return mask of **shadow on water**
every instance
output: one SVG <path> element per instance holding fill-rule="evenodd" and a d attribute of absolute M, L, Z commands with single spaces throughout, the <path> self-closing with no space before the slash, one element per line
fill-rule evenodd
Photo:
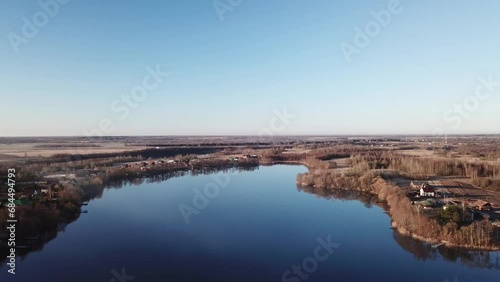
<path fill-rule="evenodd" d="M 450 248 L 442 246 L 433 249 L 432 245 L 423 241 L 417 240 L 410 236 L 404 235 L 395 230 L 393 232 L 393 238 L 400 247 L 413 255 L 415 259 L 423 261 L 430 260 L 437 260 L 441 259 L 450 262 L 455 262 L 463 264 L 473 268 L 500 269 L 500 252 L 474 251 L 466 250 L 458 248 Z M 296 190 L 315 195 L 320 198 L 331 200 L 332 199 L 347 201 L 359 201 L 363 203 L 365 207 L 370 208 L 374 205 L 378 206 L 385 210 L 389 210 L 385 202 L 380 202 L 376 195 L 352 190 L 330 189 L 325 188 L 301 187 L 298 185 Z"/>
<path fill-rule="evenodd" d="M 424 261 L 429 260 L 436 260 L 440 259 L 451 262 L 459 262 L 470 267 L 477 268 L 500 269 L 500 252 L 471 251 L 455 248 L 449 248 L 442 246 L 434 249 L 431 244 L 417 240 L 409 236 L 403 235 L 395 230 L 393 232 L 393 238 L 401 248 L 410 253 L 418 260 Z M 193 176 L 200 175 L 207 175 L 220 172 L 245 171 L 253 171 L 259 169 L 259 166 L 245 167 L 204 168 L 200 169 L 180 171 L 157 174 L 146 177 L 114 181 L 104 185 L 100 185 L 86 186 L 84 200 L 88 201 L 101 198 L 105 189 L 120 189 L 128 185 L 138 185 L 152 183 L 159 183 L 170 179 L 189 175 Z M 30 253 L 41 252 L 46 244 L 57 237 L 60 232 L 64 232 L 66 227 L 79 219 L 79 214 L 74 218 L 65 222 L 58 222 L 57 224 L 39 231 L 38 234 L 30 234 L 29 237 L 20 237 L 16 238 L 16 244 L 23 246 L 30 246 L 25 248 L 18 248 L 15 255 L 23 261 Z M 330 200 L 334 199 L 346 201 L 360 201 L 366 208 L 370 208 L 375 205 L 385 210 L 389 209 L 385 202 L 381 202 L 376 195 L 359 191 L 321 188 L 305 187 L 296 186 L 298 191 L 315 195 L 319 198 Z M 0 261 L 2 265 L 0 268 L 4 268 L 10 248 L 6 246 L 6 239 L 5 234 L 2 234 L 0 249 Z"/>
<path fill-rule="evenodd" d="M 240 172 L 257 170 L 259 166 L 244 166 L 240 167 L 208 167 L 191 170 L 173 171 L 149 175 L 144 177 L 112 181 L 104 185 L 88 185 L 83 187 L 84 193 L 82 200 L 86 202 L 93 200 L 102 198 L 104 191 L 108 189 L 120 189 L 126 186 L 131 185 L 137 186 L 142 184 L 157 183 L 163 182 L 175 178 L 190 175 L 190 176 L 207 175 L 221 172 L 228 173 L 236 171 Z M 77 215 L 69 219 L 52 224 L 42 225 L 42 230 L 38 230 L 34 233 L 27 234 L 23 234 L 22 229 L 23 222 L 17 222 L 16 233 L 16 257 L 22 261 L 31 253 L 41 252 L 46 244 L 55 239 L 60 232 L 64 232 L 67 226 L 72 223 L 77 221 L 80 217 L 80 212 Z M 0 269 L 4 268 L 7 262 L 7 257 L 10 253 L 11 247 L 8 246 L 8 235 L 5 230 L 7 228 L 2 228 L 0 235 Z M 37 218 L 38 214 L 33 214 L 30 220 L 43 221 L 43 218 Z"/>

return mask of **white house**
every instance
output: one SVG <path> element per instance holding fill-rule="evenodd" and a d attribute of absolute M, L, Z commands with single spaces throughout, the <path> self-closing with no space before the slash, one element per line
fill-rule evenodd
<path fill-rule="evenodd" d="M 420 190 L 420 196 L 423 197 L 435 197 L 435 189 L 429 186 L 429 185 L 423 184 Z"/>

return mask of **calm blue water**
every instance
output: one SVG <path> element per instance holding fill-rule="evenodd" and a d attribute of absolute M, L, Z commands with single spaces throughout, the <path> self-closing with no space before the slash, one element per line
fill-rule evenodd
<path fill-rule="evenodd" d="M 429 251 L 419 242 L 397 235 L 390 228 L 390 219 L 377 205 L 369 208 L 363 202 L 323 198 L 297 189 L 295 182 L 296 174 L 307 170 L 300 166 L 261 167 L 256 171 L 180 177 L 163 182 L 126 186 L 120 189 L 107 189 L 101 198 L 93 200 L 85 209 L 89 210 L 46 245 L 42 251 L 30 254 L 18 263 L 16 276 L 9 275 L 5 266 L 1 268 L 0 281 L 72 281 L 113 281 L 118 282 L 131 281 L 356 281 L 500 281 L 500 270 L 485 268 L 483 262 L 470 263 L 462 257 L 443 258 L 437 250 Z M 201 191 L 207 185 L 220 188 L 218 193 L 212 191 L 213 198 L 198 203 L 206 206 L 190 216 L 188 225 L 178 207 L 183 203 L 193 208 L 194 189 Z M 213 177 L 223 182 L 229 177 L 229 185 L 217 184 Z M 499 253 L 491 253 L 491 260 L 494 264 Z M 120 278 L 122 270 L 127 276 Z M 336 245 L 328 246 L 327 240 Z"/>

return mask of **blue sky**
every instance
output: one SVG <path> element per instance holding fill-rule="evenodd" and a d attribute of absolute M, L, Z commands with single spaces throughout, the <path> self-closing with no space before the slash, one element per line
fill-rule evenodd
<path fill-rule="evenodd" d="M 500 40 L 498 36 L 500 1 L 400 1 L 398 14 L 391 14 L 391 20 L 370 38 L 370 43 L 351 56 L 349 64 L 340 46 L 342 42 L 355 47 L 355 28 L 365 29 L 374 19 L 372 12 L 387 11 L 391 1 L 245 0 L 224 13 L 221 21 L 212 0 L 119 1 L 71 0 L 41 24 L 32 39 L 23 34 L 23 17 L 33 24 L 33 16 L 44 12 L 38 1 L 0 1 L 0 102 L 0 136 L 82 135 L 86 132 L 102 132 L 106 135 L 256 135 L 267 127 L 276 134 L 430 134 L 438 130 L 447 133 L 498 133 L 500 87 L 494 82 L 487 98 L 479 99 L 475 95 L 481 77 L 500 82 Z M 140 86 L 150 67 L 170 73 L 153 89 L 125 115 L 112 109 L 113 102 Z M 269 125 L 276 119 L 275 111 L 284 109 L 295 117 L 278 129 Z M 472 104 L 460 115 L 453 106 L 463 104 L 465 100 Z M 219 4 L 229 5 L 237 1 L 220 0 Z M 12 42 L 13 35 L 26 40 Z M 107 124 L 104 131 L 99 127 L 104 119 Z"/>

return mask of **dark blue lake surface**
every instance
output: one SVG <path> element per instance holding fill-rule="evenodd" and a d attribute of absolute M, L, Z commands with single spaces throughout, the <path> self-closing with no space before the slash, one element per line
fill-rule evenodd
<path fill-rule="evenodd" d="M 251 171 L 180 177 L 159 183 L 146 183 L 105 190 L 102 198 L 91 201 L 86 208 L 89 212 L 71 224 L 39 252 L 32 253 L 18 263 L 16 276 L 8 274 L 5 266 L 1 267 L 0 281 L 70 281 L 115 282 L 132 281 L 340 281 L 500 281 L 498 252 L 492 253 L 470 253 L 444 249 L 434 249 L 418 241 L 399 235 L 389 228 L 391 220 L 380 207 L 371 204 L 369 195 L 360 200 L 345 200 L 354 196 L 346 192 L 331 196 L 324 190 L 316 191 L 297 188 L 295 182 L 296 174 L 307 170 L 301 166 L 272 166 Z M 211 197 L 204 201 L 196 198 L 197 191 L 203 192 L 206 186 Z M 191 210 L 188 225 L 180 209 L 181 203 L 184 211 Z M 197 199 L 198 209 L 192 202 Z M 122 271 L 128 276 L 120 278 Z"/>

